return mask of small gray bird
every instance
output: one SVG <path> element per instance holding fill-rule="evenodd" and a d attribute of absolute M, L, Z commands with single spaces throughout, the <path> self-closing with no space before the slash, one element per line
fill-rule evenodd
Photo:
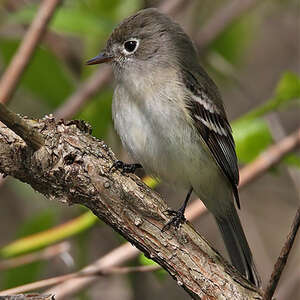
<path fill-rule="evenodd" d="M 196 193 L 214 216 L 222 235 L 233 265 L 252 283 L 259 287 L 260 281 L 254 265 L 252 256 L 234 204 L 234 197 L 239 208 L 239 199 L 237 187 L 239 180 L 239 174 L 234 141 L 218 89 L 213 81 L 199 64 L 197 52 L 192 42 L 179 25 L 175 23 L 167 16 L 152 8 L 142 10 L 122 22 L 112 33 L 103 52 L 86 64 L 97 64 L 105 62 L 111 62 L 116 82 L 112 107 L 114 124 L 124 146 L 138 163 L 131 165 L 119 161 L 113 166 L 127 172 L 132 172 L 141 165 L 147 172 L 169 183 L 187 188 L 189 191 L 182 207 L 177 211 L 169 211 L 173 217 L 163 229 L 173 225 L 177 227 L 185 220 L 184 212 L 192 190 Z"/>

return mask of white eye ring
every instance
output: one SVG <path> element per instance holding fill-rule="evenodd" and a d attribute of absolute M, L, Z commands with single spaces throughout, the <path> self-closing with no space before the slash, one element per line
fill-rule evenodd
<path fill-rule="evenodd" d="M 122 52 L 126 55 L 130 55 L 134 53 L 138 49 L 139 45 L 139 40 L 135 38 L 131 38 L 129 39 L 123 43 L 123 48 Z"/>

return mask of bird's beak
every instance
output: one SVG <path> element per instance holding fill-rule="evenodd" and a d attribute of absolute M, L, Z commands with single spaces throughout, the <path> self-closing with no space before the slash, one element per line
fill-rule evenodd
<path fill-rule="evenodd" d="M 110 62 L 113 58 L 113 56 L 109 55 L 105 52 L 100 53 L 98 56 L 97 56 L 87 61 L 86 63 L 87 65 L 102 64 L 100 63 Z"/>

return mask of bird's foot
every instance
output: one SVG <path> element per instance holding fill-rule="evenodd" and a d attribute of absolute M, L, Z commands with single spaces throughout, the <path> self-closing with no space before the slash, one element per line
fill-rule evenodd
<path fill-rule="evenodd" d="M 142 165 L 137 163 L 133 164 L 128 164 L 123 162 L 119 160 L 115 162 L 114 162 L 112 166 L 110 167 L 109 171 L 110 173 L 113 169 L 117 170 L 121 170 L 122 175 L 123 174 L 128 173 L 135 173 L 136 169 L 141 168 L 142 168 Z"/>
<path fill-rule="evenodd" d="M 184 208 L 180 208 L 180 209 L 176 211 L 177 210 L 169 210 L 169 209 L 166 211 L 168 215 L 173 216 L 172 219 L 165 224 L 161 231 L 164 232 L 164 231 L 169 229 L 172 225 L 173 226 L 177 229 L 179 228 L 181 224 L 183 224 L 186 220 L 185 216 L 184 215 Z"/>

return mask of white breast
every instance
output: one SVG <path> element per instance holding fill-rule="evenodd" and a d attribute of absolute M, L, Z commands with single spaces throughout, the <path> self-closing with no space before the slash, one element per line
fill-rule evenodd
<path fill-rule="evenodd" d="M 147 172 L 156 176 L 165 181 L 188 188 L 192 186 L 198 191 L 198 195 L 204 198 L 210 198 L 212 190 L 215 187 L 216 175 L 222 180 L 218 167 L 207 150 L 202 147 L 201 139 L 195 128 L 187 121 L 188 117 L 184 108 L 176 102 L 176 97 L 183 97 L 179 94 L 183 87 L 176 86 L 176 78 L 169 77 L 159 78 L 152 76 L 152 78 L 156 78 L 156 82 L 146 81 L 139 78 L 131 79 L 126 83 L 118 84 L 115 90 L 112 109 L 115 127 L 125 147 L 132 156 L 135 161 L 141 163 Z"/>

